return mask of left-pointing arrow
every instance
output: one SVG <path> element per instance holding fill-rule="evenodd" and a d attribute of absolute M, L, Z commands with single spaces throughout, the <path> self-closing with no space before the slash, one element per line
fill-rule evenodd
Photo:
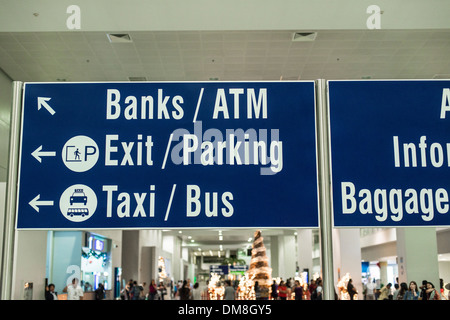
<path fill-rule="evenodd" d="M 38 97 L 37 100 L 38 106 L 38 110 L 40 110 L 42 106 L 43 107 L 52 115 L 56 114 L 55 113 L 54 109 L 46 102 L 52 98 L 44 97 Z"/>
<path fill-rule="evenodd" d="M 39 200 L 40 198 L 40 194 L 34 198 L 34 199 L 29 202 L 30 206 L 34 208 L 38 213 L 39 211 L 39 206 L 52 206 L 54 205 L 54 201 L 49 201 Z"/>
<path fill-rule="evenodd" d="M 42 161 L 41 157 L 48 156 L 56 156 L 56 152 L 52 151 L 41 151 L 43 147 L 42 145 L 35 150 L 30 154 L 34 157 L 41 163 Z"/>

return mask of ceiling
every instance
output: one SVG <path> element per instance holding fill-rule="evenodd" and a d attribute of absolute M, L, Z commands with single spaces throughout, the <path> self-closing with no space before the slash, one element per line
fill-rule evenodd
<path fill-rule="evenodd" d="M 240 249 L 251 249 L 254 238 L 254 233 L 257 229 L 261 231 L 261 235 L 264 239 L 264 243 L 266 247 L 270 247 L 270 236 L 292 236 L 297 234 L 297 229 L 279 229 L 281 228 L 274 229 L 262 228 L 258 229 L 238 228 L 215 228 L 207 229 L 163 230 L 163 235 L 170 235 L 178 237 L 183 241 L 183 247 L 187 247 L 192 252 L 204 252 L 208 255 L 218 256 L 221 250 L 220 254 L 223 258 L 226 250 L 234 251 Z"/>
<path fill-rule="evenodd" d="M 67 31 L 63 32 L 0 32 L 0 67 L 12 80 L 27 81 L 129 81 L 131 77 L 153 81 L 213 81 L 268 80 L 273 81 L 288 80 L 337 79 L 417 79 L 450 78 L 450 30 L 382 30 L 318 31 L 313 41 L 292 41 L 295 30 L 280 31 L 140 31 L 128 32 L 131 42 L 111 43 L 106 32 Z M 180 236 L 185 244 L 195 251 L 199 246 L 206 250 L 219 250 L 220 243 L 225 248 L 245 248 L 253 236 L 254 229 L 222 229 L 223 240 L 219 240 L 219 229 L 181 230 L 171 230 L 164 233 Z M 285 229 L 268 229 L 262 231 L 264 236 L 294 234 L 295 230 Z"/>
<path fill-rule="evenodd" d="M 130 77 L 144 77 L 149 81 L 271 80 L 352 79 L 370 78 L 375 79 L 410 79 L 418 78 L 429 79 L 443 74 L 450 77 L 450 30 L 381 30 L 319 31 L 314 41 L 292 41 L 294 30 L 280 31 L 181 31 L 129 32 L 131 43 L 110 43 L 106 32 L 86 32 L 78 31 L 56 32 L 24 32 L 0 33 L 0 68 L 14 80 L 27 81 L 128 81 Z"/>

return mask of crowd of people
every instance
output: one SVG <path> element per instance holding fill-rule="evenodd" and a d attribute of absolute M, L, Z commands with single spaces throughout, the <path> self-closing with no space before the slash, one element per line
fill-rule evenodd
<path fill-rule="evenodd" d="M 139 285 L 136 281 L 130 280 L 122 290 L 120 298 L 126 300 L 209 300 L 210 298 L 208 286 L 200 286 L 198 282 L 194 284 L 189 279 L 175 283 L 160 281 L 158 285 L 153 279 L 148 287 L 145 282 Z M 363 300 L 450 300 L 450 289 L 448 298 L 444 294 L 444 282 L 440 279 L 440 288 L 436 288 L 432 282 L 423 280 L 420 286 L 414 281 L 398 283 L 398 278 L 393 287 L 391 283 L 377 285 L 375 281 L 369 281 L 364 285 L 363 294 Z M 261 287 L 256 280 L 254 287 L 255 300 L 322 300 L 323 289 L 322 284 L 322 279 L 311 280 L 310 284 L 289 278 L 285 281 L 281 278 L 278 283 L 274 279 L 271 288 Z M 239 281 L 223 280 L 222 300 L 238 300 L 238 291 Z M 73 279 L 71 284 L 67 285 L 63 290 L 68 296 L 68 300 L 83 300 L 83 291 L 80 286 L 77 279 Z M 352 278 L 347 281 L 346 289 L 350 300 L 354 299 L 358 293 L 352 282 Z M 59 298 L 54 290 L 55 286 L 51 284 L 47 286 L 45 296 L 46 300 L 55 300 Z M 105 298 L 105 290 L 101 284 L 95 292 L 95 300 L 101 300 Z M 336 294 L 336 300 L 340 295 Z"/>
<path fill-rule="evenodd" d="M 92 288 L 92 286 L 87 283 L 83 283 L 84 291 L 81 285 L 78 278 L 73 278 L 71 282 L 64 287 L 63 292 L 65 294 L 67 294 L 67 300 L 84 300 L 84 292 L 86 292 L 88 287 Z M 45 287 L 45 300 L 59 300 L 58 294 L 55 290 L 55 286 L 52 282 Z M 94 300 L 104 300 L 106 296 L 106 291 L 103 284 L 99 282 L 98 288 L 94 291 Z"/>
<path fill-rule="evenodd" d="M 144 284 L 137 284 L 136 281 L 130 280 L 121 292 L 121 299 L 126 300 L 210 300 L 207 284 L 202 286 L 198 282 L 193 283 L 189 279 L 175 283 L 171 282 L 165 285 L 162 281 L 157 286 L 154 279 L 148 287 Z M 278 283 L 274 280 L 270 289 L 260 286 L 255 281 L 254 292 L 256 300 L 322 300 L 322 279 L 312 280 L 310 284 L 305 284 L 301 285 L 299 281 L 290 278 L 285 281 L 283 279 Z M 223 292 L 221 298 L 224 300 L 234 300 L 238 299 L 238 289 L 239 281 L 224 280 L 222 284 L 223 288 Z"/>
<path fill-rule="evenodd" d="M 198 283 L 192 284 L 189 278 L 188 280 L 180 281 L 176 284 L 171 281 L 166 282 L 160 281 L 158 285 L 156 284 L 155 280 L 151 280 L 151 282 L 147 287 L 146 283 L 138 284 L 136 281 L 130 280 L 121 292 L 121 299 L 126 300 L 200 300 L 204 299 Z"/>
<path fill-rule="evenodd" d="M 161 280 L 158 285 L 157 285 L 154 279 L 152 279 L 148 287 L 145 282 L 141 284 L 138 284 L 137 281 L 129 280 L 125 287 L 121 290 L 120 297 L 123 300 L 164 300 L 167 298 L 168 290 L 166 285 Z"/>
<path fill-rule="evenodd" d="M 419 287 L 416 281 L 410 281 L 408 285 L 406 282 L 398 283 L 398 277 L 396 282 L 393 287 L 391 282 L 386 285 L 381 284 L 378 289 L 374 281 L 369 281 L 364 287 L 364 299 L 369 300 L 450 300 L 450 290 L 448 296 L 445 296 L 444 291 L 444 284 L 442 279 L 440 279 L 440 287 L 436 288 L 432 282 L 425 280 L 424 279 Z"/>
<path fill-rule="evenodd" d="M 268 299 L 275 300 L 322 300 L 323 287 L 322 286 L 322 279 L 311 280 L 309 284 L 305 282 L 301 283 L 300 280 L 294 280 L 293 278 L 289 278 L 285 281 L 281 278 L 278 284 L 274 279 L 273 281 Z M 255 292 L 257 301 L 261 298 L 256 289 Z M 264 299 L 266 297 L 261 297 Z"/>

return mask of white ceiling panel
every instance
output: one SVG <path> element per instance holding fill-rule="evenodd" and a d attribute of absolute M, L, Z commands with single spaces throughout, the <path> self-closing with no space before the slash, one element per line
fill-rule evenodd
<path fill-rule="evenodd" d="M 319 31 L 315 40 L 308 42 L 292 42 L 293 31 L 192 31 L 130 32 L 132 43 L 110 43 L 105 32 L 41 32 L 0 33 L 0 66 L 13 80 L 30 81 L 57 81 L 63 79 L 67 81 L 127 81 L 130 77 L 141 76 L 153 81 L 166 80 L 206 81 L 210 79 L 227 80 L 251 80 L 314 79 L 328 77 L 344 79 L 355 78 L 431 78 L 436 74 L 448 74 L 450 62 L 450 31 L 440 30 L 403 30 Z"/>

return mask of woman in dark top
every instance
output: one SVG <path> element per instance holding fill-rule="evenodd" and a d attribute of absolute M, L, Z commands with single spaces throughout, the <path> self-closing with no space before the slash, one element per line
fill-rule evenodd
<path fill-rule="evenodd" d="M 299 280 L 296 280 L 295 283 L 294 290 L 295 296 L 295 300 L 302 300 L 303 298 L 303 288 L 300 284 Z"/>
<path fill-rule="evenodd" d="M 187 281 L 185 280 L 184 279 L 183 284 L 179 291 L 180 299 L 181 300 L 189 300 L 190 298 L 190 289 L 187 284 Z"/>
<path fill-rule="evenodd" d="M 353 300 L 354 295 L 356 292 L 356 290 L 352 283 L 352 279 L 349 279 L 347 287 L 347 291 L 349 295 L 351 301 L 352 300 Z"/>

